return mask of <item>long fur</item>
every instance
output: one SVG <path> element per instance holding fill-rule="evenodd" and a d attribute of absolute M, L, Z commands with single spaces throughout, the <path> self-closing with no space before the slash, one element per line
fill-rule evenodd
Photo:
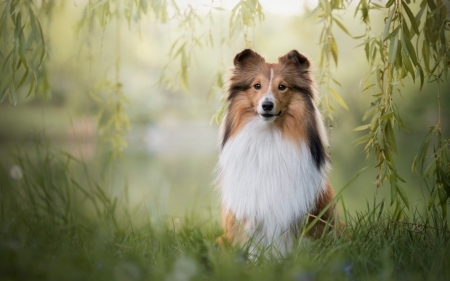
<path fill-rule="evenodd" d="M 243 244 L 251 241 L 254 251 L 272 246 L 273 252 L 284 254 L 290 251 L 293 240 L 299 233 L 299 227 L 307 214 L 317 215 L 335 197 L 328 181 L 329 160 L 326 151 L 328 143 L 321 115 L 315 106 L 316 98 L 313 80 L 310 73 L 310 62 L 305 56 L 294 50 L 279 58 L 277 63 L 267 63 L 257 52 L 247 49 L 235 56 L 234 63 L 235 67 L 230 80 L 228 95 L 229 105 L 221 129 L 221 152 L 218 165 L 218 180 L 222 201 L 222 223 L 226 240 Z M 315 237 L 320 235 L 325 227 L 319 223 L 309 234 Z M 329 208 L 321 219 L 333 223 L 333 208 Z M 261 107 L 264 102 L 271 102 L 274 108 L 269 111 Z"/>

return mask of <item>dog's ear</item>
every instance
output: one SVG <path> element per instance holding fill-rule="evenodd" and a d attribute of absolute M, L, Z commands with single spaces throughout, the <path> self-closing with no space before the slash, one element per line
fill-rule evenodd
<path fill-rule="evenodd" d="M 279 58 L 279 61 L 282 62 L 286 63 L 288 62 L 292 63 L 298 67 L 310 68 L 310 62 L 307 57 L 300 53 L 296 50 L 292 50 L 284 56 Z"/>
<path fill-rule="evenodd" d="M 250 62 L 255 63 L 264 62 L 264 59 L 257 53 L 250 49 L 246 49 L 236 55 L 234 59 L 234 63 L 235 67 L 244 67 L 250 63 Z"/>

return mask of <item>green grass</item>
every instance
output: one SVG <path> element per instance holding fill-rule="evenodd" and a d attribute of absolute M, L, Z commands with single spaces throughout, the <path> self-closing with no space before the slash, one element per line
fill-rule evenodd
<path fill-rule="evenodd" d="M 102 173 L 98 173 L 90 166 L 45 144 L 37 144 L 33 155 L 18 153 L 15 158 L 23 174 L 15 173 L 2 165 L 0 169 L 0 279 L 5 280 L 450 280 L 450 231 L 437 212 L 422 214 L 414 211 L 409 219 L 395 222 L 384 202 L 370 204 L 365 212 L 354 214 L 346 214 L 346 226 L 341 236 L 331 233 L 317 240 L 301 239 L 292 254 L 281 260 L 260 259 L 256 262 L 248 260 L 246 250 L 238 247 L 220 248 L 215 245 L 215 240 L 221 233 L 217 218 L 200 219 L 194 215 L 187 216 L 178 222 L 169 218 L 151 219 L 153 213 L 137 217 L 127 204 L 126 186 L 122 196 L 113 195 L 107 169 L 101 166 Z"/>

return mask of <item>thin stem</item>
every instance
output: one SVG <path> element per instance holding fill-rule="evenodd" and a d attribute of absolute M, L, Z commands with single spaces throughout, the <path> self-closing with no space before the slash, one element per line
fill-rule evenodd
<path fill-rule="evenodd" d="M 438 122 L 437 127 L 438 125 L 438 130 L 441 131 L 441 112 L 440 95 L 440 91 L 441 87 L 440 84 L 440 77 L 437 82 L 438 84 L 437 94 L 438 106 Z M 438 74 L 440 70 L 440 66 L 438 66 Z"/>
<path fill-rule="evenodd" d="M 119 3 L 117 8 L 116 27 L 116 54 L 115 73 L 115 80 L 117 87 L 119 87 L 120 75 L 120 61 L 121 55 L 120 57 L 121 46 L 120 37 L 121 39 L 120 28 L 120 20 L 121 16 L 120 14 L 121 12 L 120 5 Z"/>
<path fill-rule="evenodd" d="M 438 61 L 437 71 L 438 75 L 437 80 L 438 88 L 437 92 L 438 108 L 438 122 L 437 127 L 438 125 L 438 131 L 441 131 L 441 114 L 440 95 L 440 82 L 441 76 L 440 67 L 441 53 L 441 49 L 440 45 L 437 49 L 437 63 Z M 441 22 L 441 14 L 439 11 L 438 16 L 438 22 Z M 438 0 L 437 3 L 438 4 L 442 4 L 440 0 Z M 440 42 L 439 40 L 438 43 Z"/>
<path fill-rule="evenodd" d="M 88 64 L 89 70 L 89 92 L 91 92 L 93 84 L 92 75 L 92 63 L 91 44 L 91 40 L 92 24 L 91 13 L 91 9 L 92 3 L 91 5 L 91 0 L 89 0 L 88 7 L 88 60 L 89 66 Z"/>

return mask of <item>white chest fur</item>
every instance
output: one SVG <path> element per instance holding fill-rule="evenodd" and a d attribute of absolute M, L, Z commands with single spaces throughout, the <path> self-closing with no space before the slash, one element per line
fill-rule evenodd
<path fill-rule="evenodd" d="M 325 178 L 325 172 L 317 170 L 306 143 L 296 144 L 283 138 L 280 130 L 275 127 L 273 123 L 265 122 L 258 117 L 253 119 L 234 137 L 229 139 L 223 148 L 219 161 L 219 179 L 223 208 L 232 214 L 243 225 L 247 235 L 263 246 L 276 245 L 279 252 L 287 252 L 292 242 L 292 232 L 290 228 L 301 220 L 308 211 L 312 209 L 317 196 L 323 191 L 326 185 Z"/>

